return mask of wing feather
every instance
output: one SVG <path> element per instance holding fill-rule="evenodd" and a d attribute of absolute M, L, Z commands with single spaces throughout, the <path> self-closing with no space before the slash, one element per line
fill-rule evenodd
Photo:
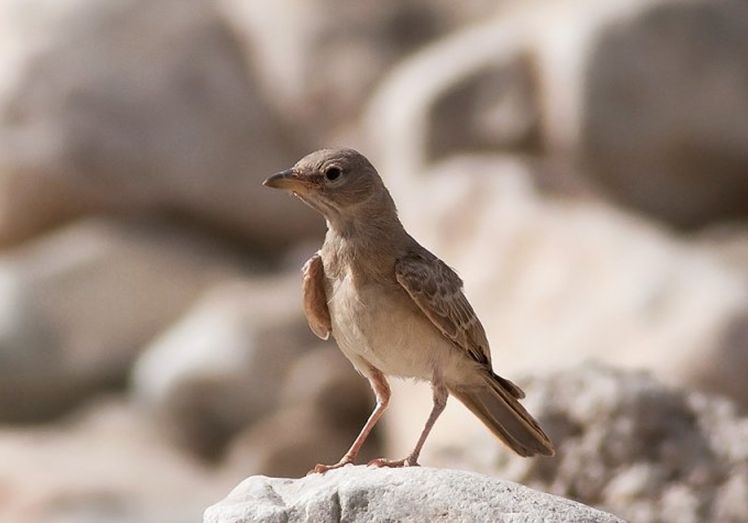
<path fill-rule="evenodd" d="M 490 366 L 490 350 L 485 331 L 468 301 L 462 292 L 463 282 L 455 272 L 435 256 L 417 253 L 411 253 L 399 259 L 395 265 L 396 278 L 422 311 L 447 338 L 478 362 Z"/>
<path fill-rule="evenodd" d="M 325 274 L 321 258 L 319 254 L 314 254 L 305 264 L 302 269 L 303 277 L 303 302 L 305 315 L 310 328 L 315 335 L 324 340 L 328 339 L 332 329 L 324 283 Z"/>

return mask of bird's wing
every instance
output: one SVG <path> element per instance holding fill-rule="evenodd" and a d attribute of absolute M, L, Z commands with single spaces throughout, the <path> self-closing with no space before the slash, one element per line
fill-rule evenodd
<path fill-rule="evenodd" d="M 397 260 L 395 267 L 397 280 L 424 313 L 442 333 L 446 337 L 475 360 L 490 367 L 490 350 L 485 331 L 473 309 L 462 292 L 463 282 L 456 273 L 443 262 L 434 256 L 417 253 L 411 253 Z"/>
<path fill-rule="evenodd" d="M 309 326 L 313 333 L 323 340 L 327 340 L 331 332 L 331 324 L 324 284 L 325 275 L 322 260 L 319 254 L 314 254 L 304 265 L 302 270 L 303 274 L 303 300 L 305 315 L 307 319 Z"/>

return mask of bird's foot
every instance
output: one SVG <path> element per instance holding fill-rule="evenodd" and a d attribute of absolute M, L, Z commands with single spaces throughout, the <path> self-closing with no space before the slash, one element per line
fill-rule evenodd
<path fill-rule="evenodd" d="M 341 468 L 349 464 L 354 464 L 354 458 L 348 456 L 344 456 L 338 463 L 332 465 L 318 464 L 311 470 L 306 475 L 317 473 L 322 474 L 330 470 Z"/>
<path fill-rule="evenodd" d="M 378 458 L 373 460 L 368 463 L 368 466 L 371 466 L 379 468 L 386 467 L 391 468 L 412 467 L 416 467 L 421 466 L 417 463 L 417 459 L 410 456 L 399 460 L 391 460 L 383 458 Z"/>

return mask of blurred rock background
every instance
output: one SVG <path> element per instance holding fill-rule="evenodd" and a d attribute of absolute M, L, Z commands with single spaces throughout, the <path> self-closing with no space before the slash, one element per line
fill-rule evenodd
<path fill-rule="evenodd" d="M 347 448 L 373 404 L 370 392 L 331 342 L 320 342 L 308 331 L 301 311 L 298 268 L 322 241 L 323 221 L 297 201 L 261 188 L 261 180 L 319 146 L 344 145 L 360 148 L 380 169 L 412 233 L 459 271 L 492 343 L 496 370 L 526 385 L 529 406 L 560 445 L 557 459 L 520 461 L 509 456 L 461 406 L 452 400 L 425 450 L 423 463 L 495 473 L 641 521 L 748 521 L 747 422 L 748 320 L 748 5 L 742 0 L 510 0 L 349 2 L 340 0 L 0 0 L 0 464 L 0 521 L 32 523 L 186 523 L 200 521 L 202 510 L 248 474 L 300 476 L 317 462 L 334 461 Z M 428 387 L 397 382 L 390 411 L 366 449 L 367 457 L 404 452 L 412 445 L 429 408 Z"/>

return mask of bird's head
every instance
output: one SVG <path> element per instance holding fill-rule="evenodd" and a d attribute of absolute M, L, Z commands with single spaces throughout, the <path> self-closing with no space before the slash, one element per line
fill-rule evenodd
<path fill-rule="evenodd" d="M 376 170 L 365 156 L 352 149 L 322 149 L 305 156 L 291 168 L 271 176 L 263 182 L 264 186 L 288 191 L 322 214 L 330 221 L 354 217 L 381 204 L 394 205 Z"/>

